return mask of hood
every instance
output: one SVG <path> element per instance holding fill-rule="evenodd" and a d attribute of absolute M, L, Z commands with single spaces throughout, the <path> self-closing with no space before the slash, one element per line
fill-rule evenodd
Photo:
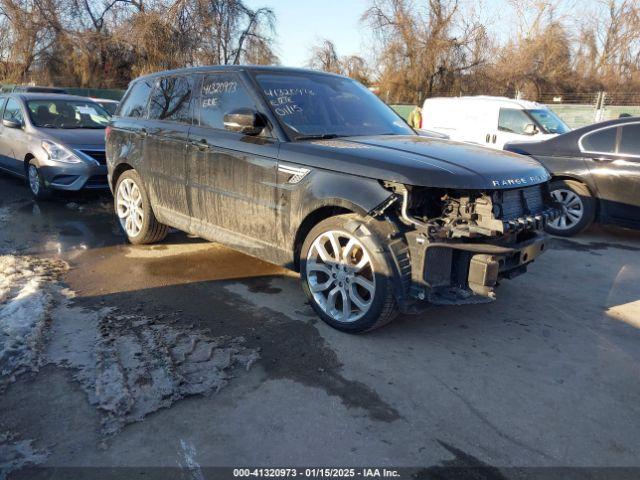
<path fill-rule="evenodd" d="M 294 142 L 283 144 L 280 151 L 281 160 L 313 167 L 343 172 L 365 177 L 398 182 L 409 185 L 467 189 L 505 189 L 538 184 L 548 180 L 550 175 L 539 162 L 524 156 L 474 145 L 429 137 L 413 136 L 385 135 L 381 136 L 353 137 L 325 140 Z"/>
<path fill-rule="evenodd" d="M 105 143 L 105 129 L 64 129 L 38 128 L 37 131 L 40 138 L 53 141 L 74 149 L 89 148 L 104 149 Z"/>

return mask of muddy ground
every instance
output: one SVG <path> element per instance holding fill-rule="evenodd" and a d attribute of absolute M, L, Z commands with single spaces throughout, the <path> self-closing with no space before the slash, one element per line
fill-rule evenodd
<path fill-rule="evenodd" d="M 490 467 L 640 467 L 640 233 L 597 226 L 574 240 L 553 239 L 551 249 L 531 266 L 528 274 L 503 284 L 493 304 L 434 308 L 420 315 L 403 317 L 386 328 L 359 337 L 340 333 L 317 321 L 303 295 L 296 275 L 240 253 L 174 232 L 161 245 L 141 247 L 127 245 L 114 220 L 109 195 L 63 195 L 50 202 L 35 204 L 20 181 L 0 176 L 0 267 L 12 272 L 13 286 L 0 289 L 0 318 L 24 318 L 27 336 L 0 332 L 12 352 L 0 377 L 0 464 L 9 478 L 71 478 L 66 467 L 173 467 L 173 478 L 205 478 L 206 466 L 412 466 L 432 472 L 443 466 L 485 466 L 484 478 L 508 478 Z"/>

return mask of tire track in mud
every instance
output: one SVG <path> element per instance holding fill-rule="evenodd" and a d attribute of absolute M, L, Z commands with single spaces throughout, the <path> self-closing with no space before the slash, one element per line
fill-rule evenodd
<path fill-rule="evenodd" d="M 217 392 L 227 384 L 239 371 L 248 370 L 259 357 L 257 350 L 244 347 L 244 337 L 212 337 L 190 325 L 157 320 L 141 315 L 119 314 L 108 308 L 96 311 L 63 305 L 53 313 L 52 339 L 47 354 L 48 362 L 75 370 L 74 376 L 88 396 L 89 402 L 104 413 L 102 424 L 102 435 L 112 435 L 129 423 L 140 421 L 147 415 L 160 409 L 169 407 L 184 397 L 195 395 L 205 395 Z"/>
<path fill-rule="evenodd" d="M 192 325 L 168 321 L 162 315 L 151 317 L 135 314 L 122 314 L 110 308 L 95 310 L 73 306 L 74 293 L 60 284 L 60 277 L 69 267 L 64 261 L 25 256 L 0 255 L 0 392 L 25 372 L 37 372 L 39 366 L 50 364 L 72 369 L 75 378 L 87 395 L 89 402 L 103 413 L 102 434 L 111 435 L 119 431 L 126 424 L 139 421 L 156 410 L 169 407 L 182 398 L 193 395 L 205 395 L 219 391 L 240 371 L 249 369 L 259 357 L 258 350 L 245 347 L 243 336 L 212 336 Z"/>

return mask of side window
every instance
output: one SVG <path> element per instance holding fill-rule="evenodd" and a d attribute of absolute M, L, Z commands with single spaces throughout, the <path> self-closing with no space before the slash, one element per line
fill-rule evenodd
<path fill-rule="evenodd" d="M 588 152 L 611 153 L 615 153 L 615 145 L 616 141 L 617 127 L 612 127 L 589 134 L 582 138 L 581 145 L 583 150 Z"/>
<path fill-rule="evenodd" d="M 640 157 L 640 124 L 634 124 L 630 125 L 624 126 L 622 128 L 621 140 L 618 153 L 632 155 Z"/>
<path fill-rule="evenodd" d="M 12 98 L 10 98 L 7 103 L 5 110 L 4 109 L 3 119 L 14 120 L 23 123 L 23 115 L 18 101 Z"/>
<path fill-rule="evenodd" d="M 133 117 L 138 118 L 146 116 L 148 99 L 152 88 L 153 79 L 144 79 L 135 83 L 120 106 L 119 115 L 123 117 Z"/>
<path fill-rule="evenodd" d="M 223 119 L 224 115 L 239 108 L 250 108 L 256 110 L 257 108 L 253 100 L 238 77 L 235 74 L 223 73 L 221 74 L 215 74 L 205 75 L 202 82 L 201 93 L 199 104 L 199 113 L 200 125 L 220 129 L 224 129 Z"/>
<path fill-rule="evenodd" d="M 174 77 L 166 77 L 159 80 L 152 93 L 149 108 L 149 118 L 163 120 L 168 120 L 183 123 L 191 124 L 191 111 L 192 89 L 191 80 L 183 76 L 178 76 Z"/>
<path fill-rule="evenodd" d="M 3 113 L 5 104 L 6 102 L 6 97 L 0 97 L 0 116 Z"/>
<path fill-rule="evenodd" d="M 499 114 L 498 129 L 501 131 L 519 134 L 525 134 L 525 125 L 534 123 L 532 119 L 521 110 L 516 109 L 500 108 Z"/>

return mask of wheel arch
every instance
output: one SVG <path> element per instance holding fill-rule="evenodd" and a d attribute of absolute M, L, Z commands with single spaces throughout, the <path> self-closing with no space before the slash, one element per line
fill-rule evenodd
<path fill-rule="evenodd" d="M 597 194 L 597 191 L 594 185 L 587 181 L 582 177 L 568 173 L 560 173 L 558 174 L 552 174 L 550 181 L 550 183 L 556 181 L 564 181 L 568 180 L 577 182 L 585 186 L 589 192 L 595 203 L 596 211 L 596 217 L 599 218 L 601 213 L 601 205 L 600 200 Z"/>
<path fill-rule="evenodd" d="M 120 176 L 126 171 L 130 170 L 134 170 L 133 166 L 125 162 L 118 164 L 114 169 L 109 179 L 109 184 L 113 194 L 115 191 L 115 187 Z"/>
<path fill-rule="evenodd" d="M 25 177 L 28 177 L 28 167 L 32 159 L 36 159 L 36 156 L 31 153 L 27 153 L 24 158 L 23 163 Z"/>
<path fill-rule="evenodd" d="M 335 216 L 352 213 L 362 213 L 360 208 L 353 205 L 348 206 L 343 202 L 336 202 L 321 206 L 308 213 L 301 222 L 297 230 L 294 238 L 293 249 L 294 270 L 299 273 L 300 267 L 300 255 L 303 244 L 310 231 L 319 223 L 328 218 Z"/>

